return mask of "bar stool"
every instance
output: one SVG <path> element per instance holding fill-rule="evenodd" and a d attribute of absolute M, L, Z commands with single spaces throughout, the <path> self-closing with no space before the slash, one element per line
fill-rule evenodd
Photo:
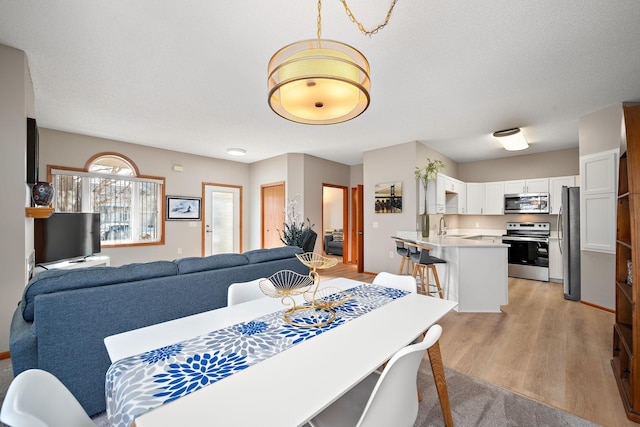
<path fill-rule="evenodd" d="M 443 293 L 436 268 L 436 264 L 446 263 L 446 261 L 436 257 L 430 256 L 429 251 L 430 253 L 431 248 L 417 244 L 409 244 L 409 251 L 411 259 L 414 264 L 413 273 L 414 279 L 420 273 L 421 288 L 421 292 L 425 294 L 433 294 L 437 293 L 441 299 L 444 299 Z M 431 284 L 429 278 L 429 271 L 431 271 L 433 275 L 435 283 L 436 291 L 430 291 L 432 285 Z M 427 284 L 428 291 L 425 286 L 425 275 Z"/>
<path fill-rule="evenodd" d="M 408 247 L 405 245 L 405 241 L 401 239 L 396 237 L 392 237 L 396 244 L 396 248 L 398 255 L 402 256 L 400 266 L 398 273 L 400 275 L 404 274 L 409 275 L 410 273 L 410 268 L 411 260 Z M 402 271 L 406 269 L 406 273 Z"/>

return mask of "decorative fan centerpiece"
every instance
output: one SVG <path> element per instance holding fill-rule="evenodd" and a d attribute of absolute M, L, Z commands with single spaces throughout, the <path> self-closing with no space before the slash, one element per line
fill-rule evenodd
<path fill-rule="evenodd" d="M 337 260 L 333 258 L 328 258 L 312 252 L 295 255 L 302 263 L 310 268 L 309 274 L 305 275 L 289 270 L 278 271 L 268 278 L 259 282 L 259 287 L 265 295 L 275 298 L 281 298 L 283 305 L 292 305 L 284 314 L 284 320 L 291 325 L 302 327 L 314 327 L 323 326 L 335 320 L 336 316 L 333 308 L 345 303 L 353 295 L 334 287 L 319 288 L 320 278 L 317 270 L 333 267 L 337 264 Z M 302 295 L 306 303 L 298 306 L 294 297 L 298 295 Z"/>

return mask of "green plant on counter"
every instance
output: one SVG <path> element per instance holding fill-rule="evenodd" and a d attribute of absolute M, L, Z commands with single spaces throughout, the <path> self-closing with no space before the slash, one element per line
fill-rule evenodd
<path fill-rule="evenodd" d="M 415 172 L 416 179 L 420 180 L 424 189 L 424 212 L 421 216 L 421 223 L 420 227 L 423 237 L 429 237 L 429 233 L 430 223 L 428 211 L 427 200 L 428 185 L 430 181 L 436 178 L 437 174 L 445 169 L 445 164 L 439 160 L 432 160 L 427 157 L 427 165 L 423 168 L 416 167 Z"/>

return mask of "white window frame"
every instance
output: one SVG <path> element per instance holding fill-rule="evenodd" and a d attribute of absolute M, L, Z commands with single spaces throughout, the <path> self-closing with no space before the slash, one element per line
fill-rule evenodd
<path fill-rule="evenodd" d="M 97 173 L 68 169 L 58 168 L 50 168 L 50 174 L 52 178 L 56 175 L 74 176 L 79 177 L 83 180 L 81 195 L 81 203 L 80 212 L 92 212 L 92 199 L 91 186 L 83 182 L 92 178 L 107 179 L 111 179 L 123 181 L 129 181 L 133 183 L 131 206 L 131 211 L 129 221 L 131 229 L 131 239 L 111 240 L 101 240 L 102 247 L 134 246 L 147 245 L 155 245 L 164 244 L 164 194 L 165 180 L 162 178 L 139 176 Z M 150 183 L 158 184 L 156 226 L 157 234 L 155 239 L 140 239 L 142 231 L 139 222 L 136 207 L 140 205 L 138 184 L 143 183 Z"/>

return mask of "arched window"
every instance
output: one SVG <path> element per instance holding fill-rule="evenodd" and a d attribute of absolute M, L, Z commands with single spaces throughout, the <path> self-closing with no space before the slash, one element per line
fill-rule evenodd
<path fill-rule="evenodd" d="M 89 212 L 100 213 L 100 223 L 101 245 L 106 246 L 124 246 L 163 243 L 162 226 L 162 209 L 164 178 L 144 176 L 140 175 L 136 166 L 131 160 L 117 153 L 102 153 L 93 157 L 88 161 L 84 170 L 75 170 L 59 167 L 50 167 L 51 178 L 56 191 L 54 205 L 56 212 Z"/>

